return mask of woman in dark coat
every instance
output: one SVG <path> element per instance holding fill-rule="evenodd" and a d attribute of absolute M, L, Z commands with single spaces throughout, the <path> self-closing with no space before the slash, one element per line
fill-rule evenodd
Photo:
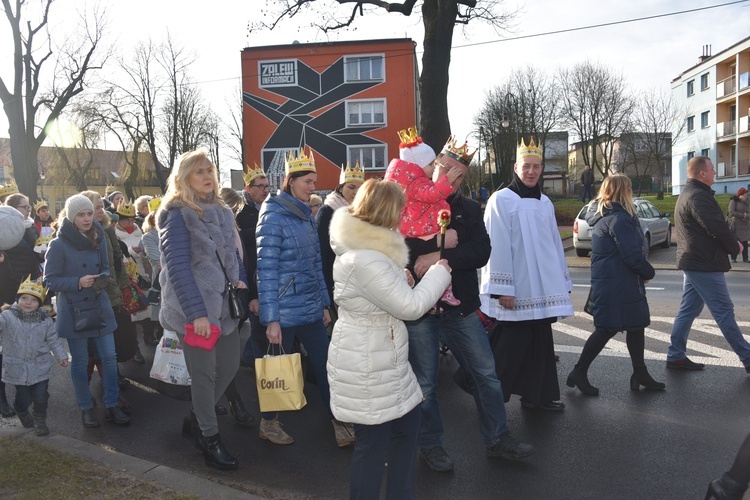
<path fill-rule="evenodd" d="M 744 263 L 748 263 L 748 241 L 750 241 L 750 205 L 747 200 L 747 196 L 748 190 L 744 188 L 740 188 L 735 195 L 731 199 L 728 208 L 728 214 L 730 218 L 732 228 L 737 238 L 743 245 L 742 258 Z M 736 264 L 736 258 L 732 258 L 732 262 Z"/>
<path fill-rule="evenodd" d="M 630 178 L 621 174 L 614 174 L 605 179 L 597 197 L 589 208 L 586 219 L 593 229 L 591 268 L 591 288 L 588 305 L 593 316 L 595 330 L 586 342 L 578 362 L 566 381 L 569 387 L 577 386 L 585 395 L 596 395 L 600 390 L 589 383 L 587 373 L 589 366 L 611 338 L 620 331 L 627 331 L 626 341 L 634 370 L 630 380 L 631 390 L 638 390 L 641 385 L 650 390 L 664 390 L 665 384 L 654 381 L 648 373 L 644 360 L 644 330 L 650 323 L 650 314 L 645 292 L 645 284 L 654 277 L 655 271 L 647 259 L 643 234 L 635 213 Z"/>
<path fill-rule="evenodd" d="M 111 275 L 103 227 L 94 218 L 94 204 L 85 196 L 78 194 L 67 199 L 65 206 L 65 216 L 62 220 L 56 237 L 50 244 L 46 256 L 45 283 L 56 296 L 57 315 L 56 326 L 59 337 L 67 340 L 72 359 L 71 364 L 71 374 L 76 401 L 82 412 L 82 422 L 85 427 L 97 427 L 99 422 L 88 382 L 87 369 L 89 360 L 88 345 L 89 338 L 94 342 L 103 366 L 102 381 L 104 388 L 103 402 L 106 408 L 106 419 L 120 425 L 127 425 L 131 419 L 118 407 L 117 367 L 113 332 L 117 326 L 109 297 L 103 289 L 107 281 L 98 279 L 100 275 Z M 86 311 L 93 310 L 92 317 L 86 320 Z"/>

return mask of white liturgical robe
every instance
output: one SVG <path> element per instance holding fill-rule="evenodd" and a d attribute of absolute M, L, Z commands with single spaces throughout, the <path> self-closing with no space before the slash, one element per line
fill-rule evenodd
<path fill-rule="evenodd" d="M 556 317 L 560 318 L 574 315 L 574 310 L 570 297 L 572 283 L 565 259 L 561 240 L 557 227 L 553 205 L 547 196 L 541 194 L 541 199 L 520 197 L 512 190 L 506 188 L 493 194 L 488 201 L 484 216 L 484 221 L 491 240 L 492 251 L 489 261 L 481 270 L 480 293 L 482 313 L 502 321 L 522 321 Z M 515 296 L 515 306 L 513 310 L 503 308 L 492 295 Z"/>

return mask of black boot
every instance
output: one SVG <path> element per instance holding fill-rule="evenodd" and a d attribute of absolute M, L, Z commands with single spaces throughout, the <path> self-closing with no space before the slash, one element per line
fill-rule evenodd
<path fill-rule="evenodd" d="M 215 435 L 203 438 L 203 443 L 202 450 L 206 465 L 214 467 L 220 470 L 236 470 L 238 467 L 238 461 L 233 457 L 229 453 L 222 443 L 219 433 L 215 434 Z"/>
<path fill-rule="evenodd" d="M 723 500 L 740 500 L 742 499 L 747 488 L 747 485 L 743 486 L 735 481 L 725 473 L 721 478 L 713 481 L 709 484 L 705 499 L 706 500 L 714 499 Z"/>
<path fill-rule="evenodd" d="M 106 409 L 105 416 L 106 420 L 114 423 L 118 425 L 123 426 L 130 424 L 130 417 L 125 413 L 121 410 L 119 406 L 114 406 Z"/>
<path fill-rule="evenodd" d="M 49 429 L 46 423 L 46 413 L 37 413 L 32 413 L 34 423 L 35 433 L 38 437 L 39 436 L 49 435 Z"/>
<path fill-rule="evenodd" d="M 229 400 L 229 409 L 233 416 L 237 425 L 244 426 L 250 426 L 254 421 L 253 417 L 246 409 L 243 404 L 242 400 L 238 398 L 239 399 Z"/>
<path fill-rule="evenodd" d="M 15 410 L 9 405 L 6 397 L 5 388 L 5 384 L 0 381 L 0 415 L 5 418 L 9 418 L 15 416 L 16 414 Z"/>
<path fill-rule="evenodd" d="M 184 418 L 182 428 L 182 436 L 187 439 L 192 439 L 194 446 L 198 449 L 202 449 L 202 431 L 200 430 L 198 422 L 194 412 L 191 409 L 190 415 Z"/>
<path fill-rule="evenodd" d="M 599 389 L 591 385 L 587 377 L 587 370 L 576 365 L 569 375 L 566 383 L 568 387 L 577 387 L 584 395 L 599 395 Z"/>
<path fill-rule="evenodd" d="M 640 386 L 644 386 L 647 390 L 660 391 L 665 389 L 666 385 L 663 383 L 658 382 L 653 379 L 648 372 L 646 366 L 634 366 L 634 372 L 630 379 L 630 388 L 635 391 L 639 390 Z"/>

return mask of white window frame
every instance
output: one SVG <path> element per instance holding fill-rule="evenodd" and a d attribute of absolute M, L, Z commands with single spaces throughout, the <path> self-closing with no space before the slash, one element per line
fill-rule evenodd
<path fill-rule="evenodd" d="M 383 166 L 367 166 L 365 162 L 360 161 L 360 165 L 362 165 L 365 172 L 376 172 L 385 171 L 388 165 L 388 144 L 364 144 L 362 145 L 347 145 L 347 161 L 349 161 L 351 165 L 355 164 L 357 160 L 361 160 L 362 156 L 358 158 L 352 158 L 352 149 L 370 149 L 374 150 L 377 148 L 383 148 Z"/>
<path fill-rule="evenodd" d="M 709 73 L 705 73 L 700 76 L 701 90 L 702 91 L 708 90 L 710 87 L 710 77 Z M 705 80 L 705 87 L 704 84 L 704 78 Z"/>
<path fill-rule="evenodd" d="M 376 99 L 365 99 L 345 100 L 346 125 L 347 127 L 368 126 L 376 125 L 377 126 L 387 126 L 387 99 L 383 98 Z M 360 118 L 359 123 L 350 123 L 350 105 L 355 104 L 359 105 L 366 104 L 376 104 L 381 103 L 383 107 L 383 118 L 382 122 L 378 122 L 374 121 L 374 108 L 372 113 L 373 121 L 366 123 L 362 122 L 361 119 L 362 112 L 360 108 L 359 114 Z"/>
<path fill-rule="evenodd" d="M 695 120 L 695 116 L 688 116 L 686 124 L 687 132 L 690 133 L 695 131 L 695 123 L 694 125 Z"/>
<path fill-rule="evenodd" d="M 705 111 L 701 113 L 701 128 L 704 129 L 710 127 L 710 111 Z"/>
<path fill-rule="evenodd" d="M 691 97 L 691 96 L 695 95 L 695 79 L 694 79 L 687 81 L 687 97 Z"/>
<path fill-rule="evenodd" d="M 372 54 L 361 54 L 344 56 L 344 83 L 357 82 L 369 82 L 373 81 L 380 82 L 385 82 L 386 78 L 385 55 L 384 53 L 376 53 Z M 347 68 L 351 60 L 356 60 L 358 61 L 367 58 L 380 58 L 382 65 L 382 78 L 373 78 L 363 79 L 359 78 L 355 79 L 349 79 Z M 357 64 L 358 71 L 359 73 L 359 64 Z M 371 70 L 372 68 L 372 62 L 371 64 Z"/>
<path fill-rule="evenodd" d="M 701 156 L 705 156 L 708 157 L 710 156 L 710 148 L 703 148 L 701 151 Z"/>

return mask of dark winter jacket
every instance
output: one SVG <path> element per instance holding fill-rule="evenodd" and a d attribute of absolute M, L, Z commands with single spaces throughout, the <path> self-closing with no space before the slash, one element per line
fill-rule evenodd
<path fill-rule="evenodd" d="M 275 197 L 268 199 L 261 208 L 256 233 L 258 260 L 257 274 L 260 312 L 259 319 L 264 326 L 272 322 L 279 322 L 281 327 L 296 326 L 311 324 L 323 318 L 323 309 L 331 305 L 322 271 L 320 250 L 317 229 L 310 207 L 285 192 L 281 192 Z"/>
<path fill-rule="evenodd" d="M 18 289 L 21 283 L 30 275 L 32 280 L 36 280 L 41 274 L 41 269 L 37 254 L 33 251 L 33 247 L 28 244 L 26 240 L 22 240 L 18 245 L 11 249 L 4 251 L 5 257 L 4 262 L 0 263 L 0 306 L 4 304 L 14 304 Z"/>
<path fill-rule="evenodd" d="M 598 203 L 592 203 L 586 217 L 588 224 L 593 227 L 591 267 L 591 304 L 595 327 L 599 329 L 620 331 L 642 329 L 650 324 L 650 314 L 645 292 L 644 280 L 651 280 L 655 275 L 654 269 L 647 260 L 643 234 L 637 218 L 629 215 L 620 204 L 612 203 L 612 209 L 604 209 L 603 214 L 597 213 Z"/>
<path fill-rule="evenodd" d="M 235 284 L 241 279 L 247 279 L 240 263 L 234 235 L 234 218 L 231 210 L 215 202 L 199 200 L 198 204 L 203 211 L 202 220 L 196 211 L 176 201 L 171 202 L 159 209 L 157 223 L 161 252 L 161 270 L 159 280 L 162 287 L 159 321 L 165 329 L 183 333 L 185 325 L 198 318 L 207 317 L 210 323 L 219 327 L 225 336 L 237 329 L 237 320 L 230 318 L 228 306 L 226 279 L 219 262 L 219 257 L 230 281 Z"/>
<path fill-rule="evenodd" d="M 254 202 L 245 191 L 243 193 L 245 203 L 243 208 L 236 216 L 236 222 L 244 250 L 244 261 L 245 269 L 248 279 L 249 296 L 250 300 L 258 298 L 256 275 L 257 265 L 257 254 L 255 234 L 258 221 L 259 211 Z"/>
<path fill-rule="evenodd" d="M 56 306 L 57 311 L 56 324 L 58 335 L 63 338 L 101 337 L 112 333 L 117 326 L 109 297 L 103 290 L 98 291 L 91 287 L 78 289 L 79 278 L 85 275 L 110 274 L 106 243 L 103 229 L 98 222 L 93 222 L 97 232 L 98 248 L 94 248 L 89 240 L 67 219 L 63 219 L 56 238 L 50 242 L 46 255 L 45 274 L 44 281 L 51 291 L 57 293 Z M 78 332 L 74 330 L 74 309 L 89 307 L 98 302 L 99 307 L 104 326 L 100 329 Z"/>
<path fill-rule="evenodd" d="M 316 219 L 318 234 L 321 250 L 321 256 L 323 273 L 329 295 L 332 301 L 334 284 L 333 277 L 333 266 L 336 255 L 331 247 L 330 238 L 330 225 L 335 210 L 332 206 L 324 205 L 319 209 Z"/>
<path fill-rule="evenodd" d="M 677 268 L 683 270 L 710 272 L 725 272 L 731 270 L 728 255 L 736 256 L 739 251 L 739 242 L 731 232 L 721 208 L 715 198 L 710 186 L 696 179 L 688 179 L 678 199 L 675 209 L 675 220 L 677 243 Z"/>
<path fill-rule="evenodd" d="M 478 309 L 480 304 L 478 278 L 477 270 L 485 265 L 489 259 L 491 251 L 490 239 L 483 221 L 481 206 L 476 202 L 456 193 L 447 198 L 451 212 L 451 220 L 448 228 L 457 230 L 458 242 L 457 247 L 444 250 L 444 256 L 452 269 L 452 286 L 453 294 L 462 302 L 458 307 L 464 316 L 472 313 Z M 439 235 L 427 242 L 416 237 L 405 240 L 410 249 L 410 267 L 413 266 L 418 256 L 433 252 L 438 251 L 437 242 Z M 450 305 L 445 309 L 451 309 Z"/>

